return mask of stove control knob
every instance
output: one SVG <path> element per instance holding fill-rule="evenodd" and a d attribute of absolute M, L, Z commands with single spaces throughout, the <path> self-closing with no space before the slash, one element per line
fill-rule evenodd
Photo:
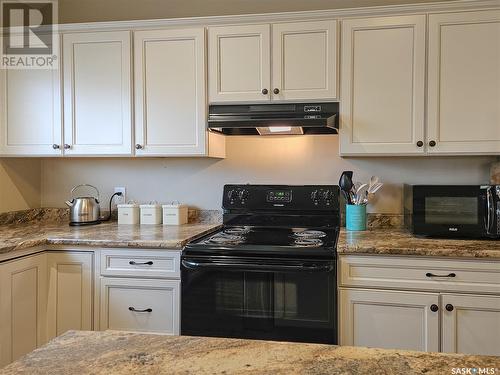
<path fill-rule="evenodd" d="M 323 195 L 323 199 L 326 201 L 330 201 L 332 198 L 332 191 L 328 190 L 327 190 L 325 191 L 324 191 Z"/>
<path fill-rule="evenodd" d="M 227 194 L 227 196 L 230 201 L 234 200 L 234 199 L 236 195 L 236 191 L 234 190 L 229 190 Z"/>
<path fill-rule="evenodd" d="M 249 194 L 248 192 L 249 191 L 244 189 L 239 191 L 238 196 L 241 201 L 243 201 L 247 199 Z"/>
<path fill-rule="evenodd" d="M 311 192 L 311 199 L 315 205 L 317 205 L 319 200 L 321 196 L 321 195 L 320 191 L 316 190 L 315 190 Z"/>

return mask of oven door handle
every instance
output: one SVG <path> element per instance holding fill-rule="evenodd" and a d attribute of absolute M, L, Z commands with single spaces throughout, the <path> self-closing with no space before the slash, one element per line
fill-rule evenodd
<path fill-rule="evenodd" d="M 487 194 L 486 205 L 487 215 L 486 232 L 488 235 L 497 234 L 495 233 L 494 232 L 494 215 L 495 211 L 494 202 L 494 194 L 493 190 L 494 188 L 495 187 L 491 186 L 487 188 Z"/>
<path fill-rule="evenodd" d="M 297 265 L 291 265 L 279 264 L 275 265 L 255 263 L 232 263 L 216 262 L 212 261 L 208 262 L 204 262 L 189 260 L 182 260 L 182 264 L 185 268 L 192 269 L 224 269 L 241 270 L 267 272 L 280 272 L 284 271 L 293 272 L 328 272 L 333 270 L 333 264 L 320 265 L 312 263 L 305 263 Z"/>

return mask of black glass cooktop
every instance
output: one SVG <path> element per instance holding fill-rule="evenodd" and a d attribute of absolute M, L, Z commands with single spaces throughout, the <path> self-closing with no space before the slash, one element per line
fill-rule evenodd
<path fill-rule="evenodd" d="M 322 228 L 302 228 L 239 226 L 225 226 L 221 229 L 201 238 L 187 245 L 184 251 L 184 255 L 223 255 L 270 256 L 274 255 L 285 256 L 299 256 L 310 257 L 317 256 L 330 258 L 335 255 L 336 243 L 338 235 L 337 229 L 332 227 Z"/>

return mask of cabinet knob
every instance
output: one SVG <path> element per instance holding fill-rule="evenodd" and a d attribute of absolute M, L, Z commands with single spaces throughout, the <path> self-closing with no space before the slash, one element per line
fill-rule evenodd
<path fill-rule="evenodd" d="M 64 144 L 64 149 L 70 149 L 71 147 L 72 146 L 68 144 Z"/>
<path fill-rule="evenodd" d="M 265 89 L 261 89 L 263 90 L 261 91 L 263 95 L 267 95 L 268 93 L 268 89 L 264 88 Z"/>
<path fill-rule="evenodd" d="M 417 144 L 418 147 L 423 147 L 424 144 L 423 141 L 418 141 Z"/>
<path fill-rule="evenodd" d="M 139 150 L 143 148 L 143 146 L 139 144 L 136 144 L 135 147 L 138 151 Z"/>
<path fill-rule="evenodd" d="M 56 144 L 53 144 L 52 147 L 54 150 L 60 149 L 60 145 Z"/>
<path fill-rule="evenodd" d="M 451 304 L 446 304 L 445 309 L 446 307 L 446 310 L 450 312 L 454 310 L 454 306 Z"/>
<path fill-rule="evenodd" d="M 437 312 L 439 309 L 438 305 L 434 304 L 433 303 L 430 307 L 430 310 L 433 312 Z"/>
<path fill-rule="evenodd" d="M 280 90 L 277 88 L 276 87 L 273 91 L 273 93 L 277 95 L 278 94 L 280 93 Z"/>
<path fill-rule="evenodd" d="M 435 147 L 436 145 L 436 141 L 432 140 L 429 142 L 429 146 L 431 147 Z"/>

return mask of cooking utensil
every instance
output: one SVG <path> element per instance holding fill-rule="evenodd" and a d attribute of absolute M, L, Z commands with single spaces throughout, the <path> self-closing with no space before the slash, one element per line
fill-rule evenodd
<path fill-rule="evenodd" d="M 352 180 L 353 172 L 351 171 L 344 171 L 341 176 L 339 180 L 339 185 L 344 196 L 348 204 L 352 204 L 352 197 L 351 192 L 352 194 L 353 184 Z"/>
<path fill-rule="evenodd" d="M 364 199 L 368 194 L 367 192 L 369 187 L 368 184 L 361 184 L 356 191 L 355 204 L 360 205 Z"/>
<path fill-rule="evenodd" d="M 379 177 L 377 176 L 372 176 L 370 179 L 370 180 L 369 184 L 370 188 L 376 184 L 379 183 Z"/>
<path fill-rule="evenodd" d="M 367 192 L 370 194 L 375 194 L 383 185 L 384 184 L 379 182 L 372 186 L 370 186 Z"/>
<path fill-rule="evenodd" d="M 100 223 L 100 218 L 99 191 L 95 186 L 87 184 L 81 184 L 74 187 L 71 191 L 71 200 L 65 202 L 70 209 L 70 225 L 74 226 L 98 224 Z M 74 195 L 75 191 L 82 187 L 89 187 L 95 190 L 97 196 L 81 196 L 75 197 Z"/>

